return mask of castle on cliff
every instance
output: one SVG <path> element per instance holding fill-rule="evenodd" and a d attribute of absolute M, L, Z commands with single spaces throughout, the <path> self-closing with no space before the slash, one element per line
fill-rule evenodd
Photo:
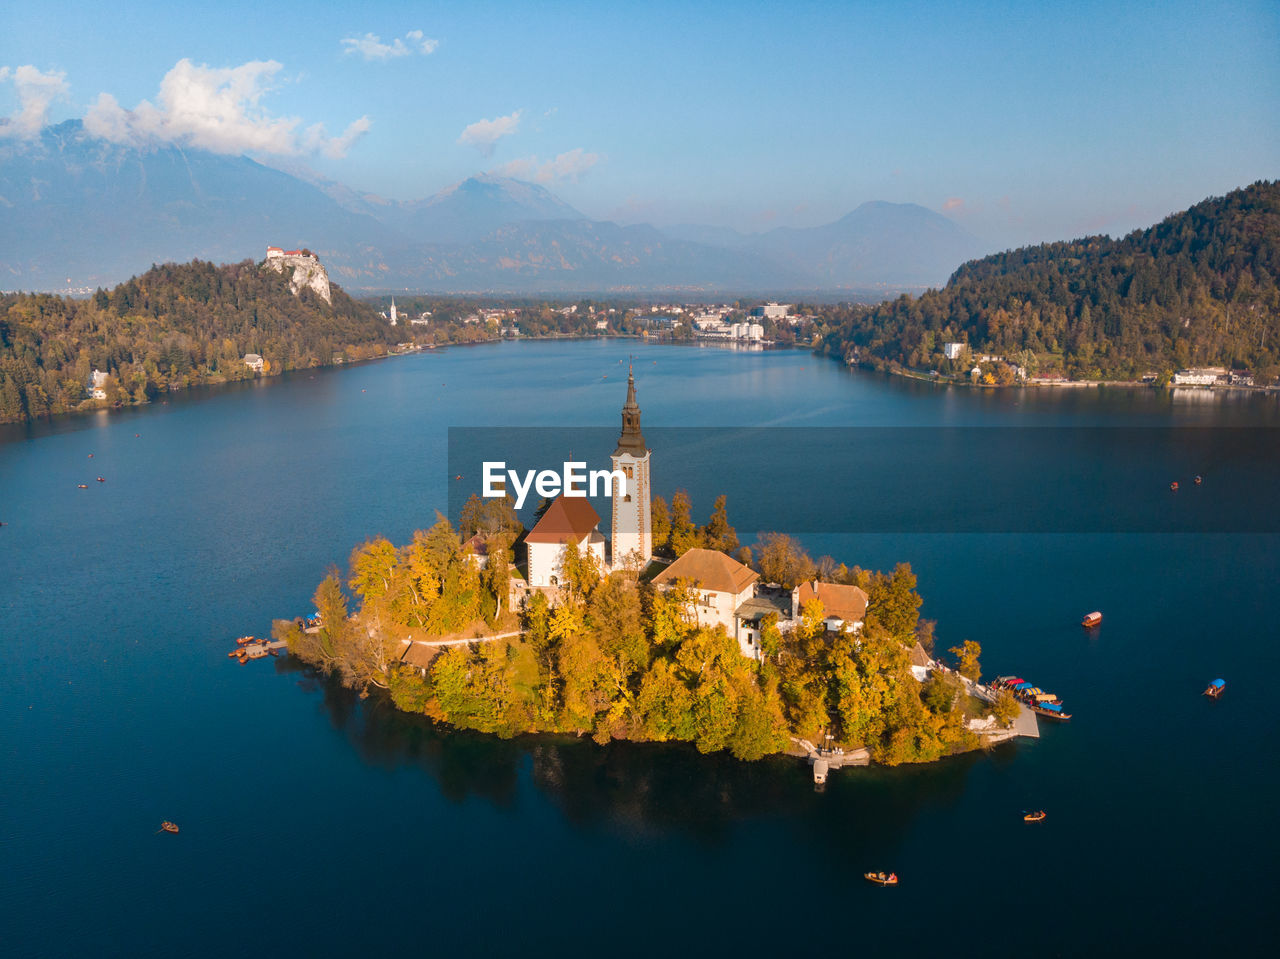
<path fill-rule="evenodd" d="M 291 289 L 296 297 L 304 286 L 310 288 L 327 303 L 332 303 L 329 279 L 326 271 L 315 255 L 308 250 L 292 250 L 286 251 L 279 247 L 267 246 L 264 266 L 282 273 L 288 268 L 292 270 Z"/>

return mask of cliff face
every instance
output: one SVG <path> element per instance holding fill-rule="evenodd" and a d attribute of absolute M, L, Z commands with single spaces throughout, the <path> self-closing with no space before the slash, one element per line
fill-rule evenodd
<path fill-rule="evenodd" d="M 292 269 L 291 290 L 297 296 L 304 287 L 308 287 L 328 303 L 332 304 L 329 279 L 325 269 L 314 256 L 286 255 L 270 257 L 265 262 L 266 266 L 279 272 L 283 272 L 287 269 Z"/>

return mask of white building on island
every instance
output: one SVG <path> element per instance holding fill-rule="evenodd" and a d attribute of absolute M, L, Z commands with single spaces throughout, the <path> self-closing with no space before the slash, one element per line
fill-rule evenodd
<path fill-rule="evenodd" d="M 601 570 L 606 570 L 606 540 L 598 528 L 600 517 L 585 497 L 560 495 L 551 505 L 526 537 L 528 584 L 534 588 L 557 588 L 563 576 L 563 565 L 568 543 L 573 542 L 580 552 L 590 553 L 596 560 Z"/>
<path fill-rule="evenodd" d="M 738 639 L 742 654 L 756 658 L 755 648 L 740 632 L 735 614 L 743 603 L 754 597 L 759 574 L 720 551 L 693 547 L 654 578 L 653 583 L 660 590 L 670 590 L 683 580 L 694 589 L 694 598 L 688 611 L 700 626 L 723 626 L 728 634 Z"/>

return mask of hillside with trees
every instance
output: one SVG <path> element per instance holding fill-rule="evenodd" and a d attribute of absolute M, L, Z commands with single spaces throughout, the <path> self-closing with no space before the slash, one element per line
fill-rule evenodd
<path fill-rule="evenodd" d="M 1152 372 L 1160 383 L 1174 370 L 1198 365 L 1253 370 L 1259 384 L 1276 382 L 1280 360 L 1280 182 L 1261 181 L 1220 198 L 1213 198 L 1121 239 L 1098 236 L 1017 249 L 961 265 L 944 288 L 870 307 L 852 307 L 826 311 L 828 327 L 818 347 L 825 353 L 879 368 L 937 371 L 943 376 L 964 375 L 985 354 L 1009 361 L 992 365 L 993 379 L 1013 380 L 1013 367 L 1022 366 L 1028 375 L 1055 374 L 1078 379 L 1137 380 Z M 965 343 L 966 351 L 953 362 L 943 355 L 944 342 Z"/>
<path fill-rule="evenodd" d="M 244 363 L 245 354 L 261 355 L 264 375 L 386 354 L 396 335 L 371 307 L 357 302 L 333 285 L 331 305 L 307 288 L 293 295 L 288 274 L 265 269 L 253 261 L 222 265 L 196 261 L 158 266 L 108 291 L 101 289 L 83 301 L 50 294 L 0 293 L 0 422 L 12 422 L 94 406 L 143 403 L 166 391 L 254 377 L 255 373 Z M 94 369 L 106 373 L 106 400 L 90 401 L 87 387 Z"/>

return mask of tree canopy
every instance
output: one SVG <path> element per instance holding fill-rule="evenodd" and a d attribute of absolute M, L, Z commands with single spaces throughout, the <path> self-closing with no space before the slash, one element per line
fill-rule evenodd
<path fill-rule="evenodd" d="M 1012 382 L 1014 364 L 1030 373 L 1063 374 L 1076 378 L 1137 380 L 1150 371 L 1159 377 L 1188 366 L 1220 366 L 1251 369 L 1259 382 L 1275 382 L 1280 368 L 1280 182 L 1262 181 L 1220 197 L 1208 199 L 1151 227 L 1117 239 L 1101 236 L 1024 247 L 962 264 L 944 288 L 874 306 L 850 306 L 820 310 L 825 329 L 817 347 L 823 352 L 872 366 L 896 366 L 964 376 L 985 354 L 1009 361 L 980 366 L 994 382 Z M 965 352 L 953 362 L 942 352 L 945 342 L 962 343 Z"/>

